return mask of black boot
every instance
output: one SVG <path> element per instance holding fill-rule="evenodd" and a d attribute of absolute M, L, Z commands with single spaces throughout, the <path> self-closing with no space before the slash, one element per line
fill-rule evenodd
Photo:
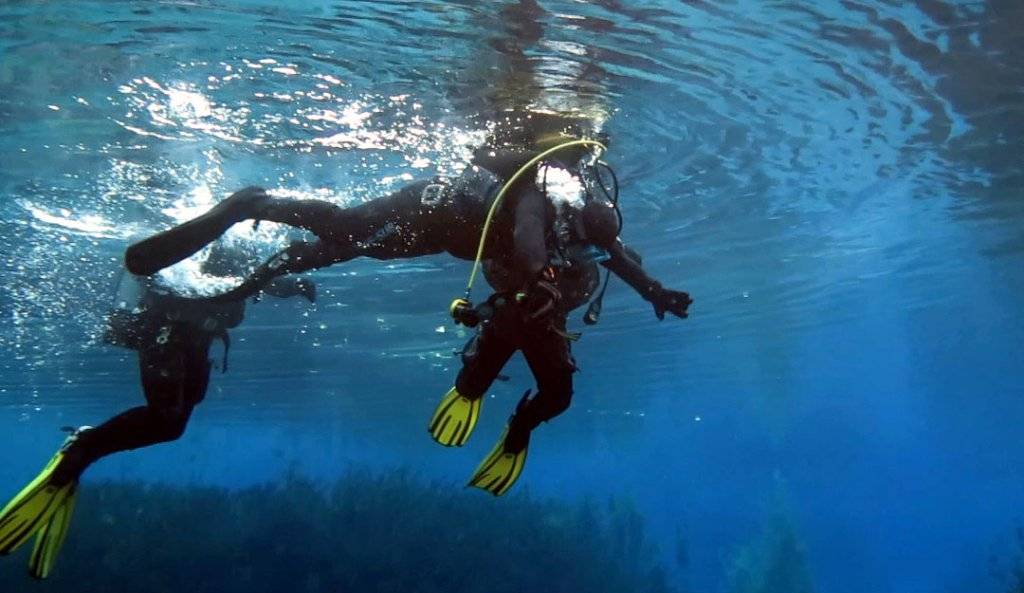
<path fill-rule="evenodd" d="M 515 411 L 509 420 L 507 432 L 504 442 L 504 451 L 507 453 L 517 454 L 524 450 L 528 447 L 531 431 L 536 426 L 531 426 L 526 419 L 527 415 L 524 412 L 530 400 L 529 398 L 531 391 L 527 390 L 516 407 Z"/>
<path fill-rule="evenodd" d="M 62 447 L 62 458 L 53 472 L 50 479 L 50 483 L 55 486 L 60 487 L 72 482 L 77 482 L 83 472 L 94 460 L 88 452 L 88 447 L 89 433 L 95 429 L 89 426 L 83 426 L 73 430 L 71 436 L 67 439 Z"/>

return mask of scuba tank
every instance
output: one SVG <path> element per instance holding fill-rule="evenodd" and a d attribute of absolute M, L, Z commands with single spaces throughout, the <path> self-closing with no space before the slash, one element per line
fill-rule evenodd
<path fill-rule="evenodd" d="M 103 334 L 104 341 L 113 345 L 134 349 L 138 349 L 141 344 L 141 330 L 144 324 L 143 319 L 145 308 L 143 296 L 148 290 L 147 284 L 151 282 L 150 278 L 136 276 L 121 268 L 117 274 L 114 294 L 111 304 L 111 310 L 107 318 L 107 324 Z"/>
<path fill-rule="evenodd" d="M 148 334 L 169 323 L 185 323 L 201 331 L 223 337 L 227 330 L 240 324 L 244 315 L 245 301 L 225 302 L 212 302 L 202 299 L 184 297 L 176 294 L 169 288 L 159 285 L 153 277 L 137 276 L 123 268 L 117 273 L 116 286 L 103 340 L 111 344 L 137 350 Z"/>

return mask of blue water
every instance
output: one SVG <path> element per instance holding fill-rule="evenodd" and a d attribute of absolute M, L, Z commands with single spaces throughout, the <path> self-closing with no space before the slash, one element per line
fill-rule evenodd
<path fill-rule="evenodd" d="M 623 191 L 624 239 L 644 255 L 645 267 L 665 284 L 692 293 L 691 318 L 658 322 L 649 306 L 620 282 L 610 287 L 603 320 L 574 348 L 580 367 L 572 409 L 535 433 L 529 463 L 516 489 L 559 499 L 632 497 L 664 551 L 664 562 L 681 591 L 737 591 L 730 570 L 780 506 L 801 540 L 816 592 L 1005 592 L 1015 528 L 1024 522 L 1024 321 L 1024 4 L 1015 1 L 671 2 L 665 1 L 379 2 L 331 1 L 15 1 L 0 4 L 0 348 L 0 497 L 14 493 L 54 451 L 62 424 L 94 424 L 141 401 L 135 356 L 98 340 L 125 242 L 200 213 L 237 188 L 255 183 L 286 195 L 355 204 L 393 190 L 412 179 L 456 171 L 484 130 L 479 120 L 512 105 L 585 113 L 604 124 Z M 318 272 L 319 304 L 268 300 L 252 306 L 234 335 L 230 372 L 217 375 L 181 441 L 104 459 L 84 478 L 243 486 L 277 478 L 290 469 L 327 482 L 351 466 L 410 471 L 428 481 L 461 484 L 486 453 L 531 376 L 518 358 L 487 400 L 475 438 L 461 451 L 437 447 L 423 428 L 459 368 L 452 354 L 469 336 L 448 322 L 446 305 L 462 288 L 469 264 L 441 256 L 394 262 L 357 261 Z M 231 237 L 267 255 L 287 242 L 284 228 L 236 225 Z M 676 533 L 686 534 L 687 562 L 673 562 Z M 21 579 L 23 568 L 4 561 L 2 579 Z M 188 265 L 174 279 L 188 284 Z"/>

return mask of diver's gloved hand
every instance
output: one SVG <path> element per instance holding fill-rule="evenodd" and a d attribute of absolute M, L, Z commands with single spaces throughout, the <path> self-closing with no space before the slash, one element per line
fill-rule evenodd
<path fill-rule="evenodd" d="M 528 321 L 542 321 L 555 313 L 562 300 L 562 294 L 551 279 L 542 278 L 535 281 L 525 290 L 521 291 L 515 295 L 516 301 L 522 308 Z"/>
<path fill-rule="evenodd" d="M 658 319 L 663 320 L 667 311 L 680 318 L 688 318 L 688 306 L 693 302 L 688 293 L 680 291 L 665 289 L 658 284 L 653 290 L 649 299 L 653 306 Z"/>
<path fill-rule="evenodd" d="M 449 312 L 452 318 L 456 323 L 471 328 L 477 327 L 483 319 L 480 314 L 479 309 L 475 307 L 466 299 L 457 299 L 450 305 Z"/>
<path fill-rule="evenodd" d="M 316 303 L 317 291 L 315 283 L 310 280 L 304 278 L 296 279 L 295 286 L 299 294 L 306 298 L 311 303 Z"/>

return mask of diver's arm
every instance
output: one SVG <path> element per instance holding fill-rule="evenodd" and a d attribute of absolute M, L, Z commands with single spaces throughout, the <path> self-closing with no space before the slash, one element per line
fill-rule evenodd
<path fill-rule="evenodd" d="M 666 289 L 656 280 L 648 275 L 641 266 L 639 255 L 623 244 L 621 240 L 617 240 L 608 248 L 611 258 L 601 263 L 617 276 L 621 278 L 646 300 L 653 304 L 657 318 L 663 319 L 666 311 L 682 318 L 687 317 L 687 308 L 692 302 L 688 294 L 684 292 Z"/>
<path fill-rule="evenodd" d="M 647 301 L 661 288 L 661 283 L 649 276 L 642 267 L 638 257 L 632 257 L 628 248 L 620 240 L 616 240 L 608 249 L 610 257 L 601 264 L 622 279 Z"/>
<path fill-rule="evenodd" d="M 546 241 L 548 199 L 544 194 L 531 185 L 516 195 L 518 199 L 515 209 L 513 236 L 514 251 L 513 256 L 513 283 L 519 287 L 515 298 L 524 308 L 529 319 L 537 321 L 546 319 L 556 311 L 562 298 L 556 284 L 556 279 L 548 263 L 548 253 Z"/>
<path fill-rule="evenodd" d="M 518 200 L 515 207 L 513 238 L 514 249 L 513 262 L 516 283 L 522 285 L 534 280 L 546 265 L 548 257 L 545 237 L 547 206 L 547 197 L 534 187 L 528 187 L 517 194 Z"/>

